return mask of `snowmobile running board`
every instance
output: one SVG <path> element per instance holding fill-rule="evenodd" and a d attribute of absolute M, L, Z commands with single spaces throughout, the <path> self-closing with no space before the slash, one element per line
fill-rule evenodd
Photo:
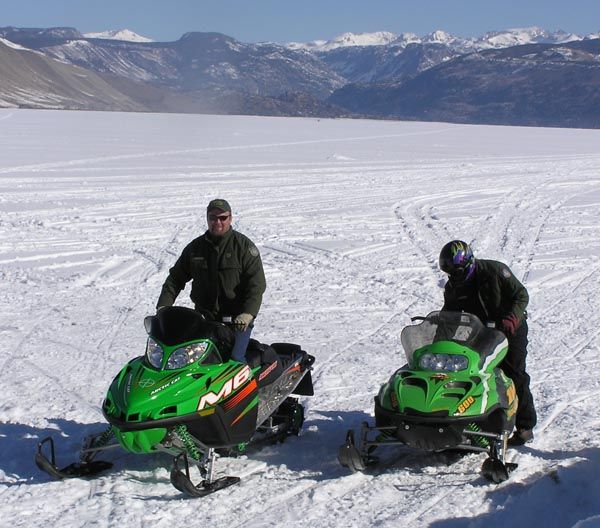
<path fill-rule="evenodd" d="M 57 468 L 55 454 L 54 441 L 50 436 L 38 443 L 38 450 L 35 456 L 35 463 L 40 469 L 56 479 L 91 477 L 112 467 L 112 463 L 104 461 L 94 461 L 94 460 L 72 463 L 61 469 Z M 43 452 L 43 445 L 49 442 L 50 456 L 49 460 Z"/>

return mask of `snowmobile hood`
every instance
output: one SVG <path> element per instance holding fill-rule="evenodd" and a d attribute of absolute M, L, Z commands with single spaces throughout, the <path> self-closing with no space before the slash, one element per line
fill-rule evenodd
<path fill-rule="evenodd" d="M 103 409 L 110 422 L 112 418 L 120 423 L 137 424 L 143 427 L 153 427 L 153 422 L 196 413 L 210 407 L 253 378 L 252 370 L 246 365 L 235 362 L 221 363 L 209 365 L 194 364 L 182 369 L 172 370 L 158 370 L 147 365 L 145 358 L 136 358 L 126 365 L 113 381 L 106 396 Z"/>
<path fill-rule="evenodd" d="M 389 411 L 410 415 L 449 417 L 475 417 L 487 413 L 500 404 L 497 386 L 503 384 L 502 373 L 495 367 L 507 351 L 503 348 L 483 358 L 480 353 L 460 343 L 449 341 L 436 341 L 414 351 L 411 357 L 411 363 L 396 371 L 381 388 L 378 396 L 379 404 Z"/>

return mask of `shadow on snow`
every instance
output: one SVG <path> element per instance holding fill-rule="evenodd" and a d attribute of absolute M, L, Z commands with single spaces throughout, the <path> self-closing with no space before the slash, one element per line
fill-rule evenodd
<path fill-rule="evenodd" d="M 108 425 L 104 422 L 85 424 L 63 419 L 53 419 L 49 421 L 56 427 L 39 428 L 21 424 L 7 423 L 0 424 L 0 452 L 4 454 L 0 459 L 0 470 L 7 476 L 6 480 L 20 485 L 28 483 L 32 484 L 53 480 L 50 476 L 40 470 L 36 465 L 34 459 L 40 441 L 49 436 L 54 438 L 57 466 L 62 467 L 79 460 L 79 451 L 86 436 L 103 431 Z M 162 452 L 143 456 L 127 453 L 123 449 L 116 448 L 105 453 L 99 453 L 96 458 L 102 460 L 106 460 L 114 463 L 113 472 L 125 469 L 137 471 L 152 470 L 162 467 L 170 468 L 170 457 Z"/>
<path fill-rule="evenodd" d="M 463 517 L 438 521 L 428 525 L 433 528 L 455 528 L 467 526 L 474 528 L 492 528 L 509 526 L 516 528 L 540 525 L 552 527 L 570 527 L 587 519 L 590 524 L 585 523 L 581 526 L 597 526 L 600 522 L 600 506 L 596 498 L 600 495 L 600 482 L 597 477 L 600 464 L 600 448 L 589 448 L 576 452 L 562 451 L 542 452 L 530 447 L 525 447 L 520 449 L 523 454 L 529 454 L 551 463 L 542 464 L 540 468 L 521 478 L 519 482 L 510 480 L 499 486 L 491 485 L 486 497 L 490 501 L 489 512 L 472 518 Z M 513 480 L 520 479 L 518 468 L 513 475 Z"/>

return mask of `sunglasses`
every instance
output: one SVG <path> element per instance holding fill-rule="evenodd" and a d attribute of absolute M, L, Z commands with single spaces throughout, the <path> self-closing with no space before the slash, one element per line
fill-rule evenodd
<path fill-rule="evenodd" d="M 208 218 L 211 222 L 216 222 L 218 221 L 223 222 L 227 221 L 230 217 L 230 215 L 214 215 L 210 214 L 209 213 Z"/>

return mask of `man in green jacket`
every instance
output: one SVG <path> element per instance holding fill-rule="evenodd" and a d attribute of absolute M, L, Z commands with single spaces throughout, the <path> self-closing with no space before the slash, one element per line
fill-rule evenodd
<path fill-rule="evenodd" d="M 439 259 L 440 268 L 450 276 L 445 286 L 443 310 L 465 311 L 474 314 L 484 323 L 494 322 L 496 328 L 504 332 L 508 340 L 508 354 L 499 367 L 514 381 L 519 403 L 516 418 L 516 430 L 509 440 L 510 445 L 521 445 L 533 439 L 533 429 L 537 422 L 537 418 L 532 395 L 529 388 L 530 378 L 526 371 L 528 332 L 526 308 L 529 300 L 528 291 L 514 276 L 508 266 L 500 262 L 491 260 L 475 259 L 471 249 L 467 243 L 454 239 L 442 248 Z"/>
<path fill-rule="evenodd" d="M 258 249 L 248 237 L 232 229 L 232 212 L 229 203 L 223 199 L 214 199 L 207 205 L 207 218 L 208 230 L 203 234 L 189 243 L 175 263 L 163 285 L 157 304 L 157 309 L 172 305 L 180 292 L 184 289 L 187 282 L 192 281 L 190 297 L 197 310 L 208 311 L 216 320 L 233 323 L 236 337 L 232 358 L 238 361 L 245 361 L 245 353 L 256 316 L 260 308 L 266 284 L 262 263 Z"/>

